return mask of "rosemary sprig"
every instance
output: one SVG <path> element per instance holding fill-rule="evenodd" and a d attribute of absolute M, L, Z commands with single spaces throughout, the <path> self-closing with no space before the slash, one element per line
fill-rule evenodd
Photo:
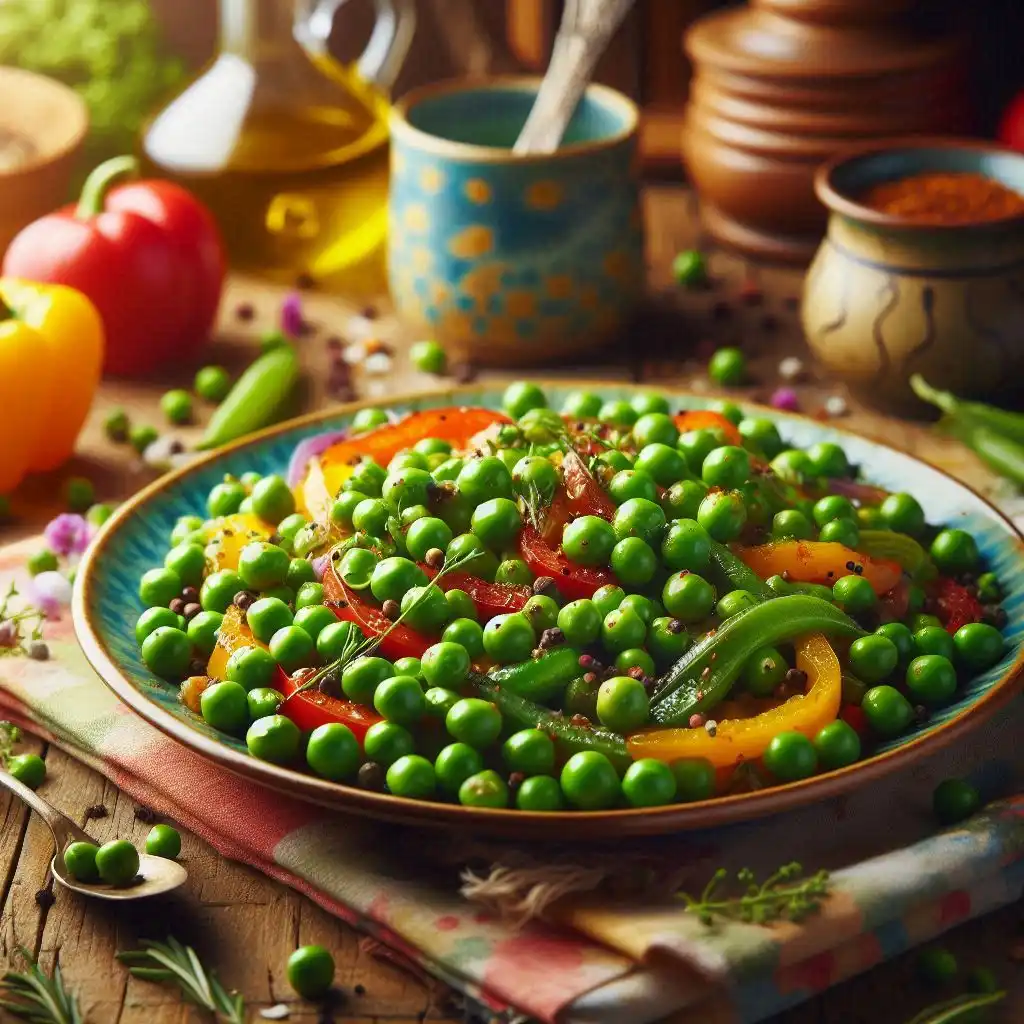
<path fill-rule="evenodd" d="M 6 768 L 10 758 L 13 755 L 14 747 L 19 740 L 21 735 L 20 730 L 17 726 L 8 721 L 0 721 L 0 766 Z"/>
<path fill-rule="evenodd" d="M 538 533 L 542 531 L 548 508 L 538 486 L 531 481 L 526 492 L 520 495 L 520 509 L 523 519 L 529 523 Z"/>
<path fill-rule="evenodd" d="M 912 1018 L 906 1024 L 954 1024 L 961 1021 L 965 1023 L 978 1021 L 977 1011 L 993 1004 L 1005 998 L 1006 992 L 1002 990 L 994 992 L 974 994 L 968 993 L 927 1007 Z"/>
<path fill-rule="evenodd" d="M 156 982 L 169 982 L 179 987 L 185 999 L 209 1011 L 226 1024 L 245 1024 L 245 1005 L 241 994 L 227 992 L 212 972 L 207 972 L 193 949 L 184 945 L 172 936 L 165 942 L 143 941 L 141 950 L 118 953 L 117 958 L 128 966 L 133 977 Z"/>
<path fill-rule="evenodd" d="M 302 692 L 317 686 L 329 674 L 342 672 L 348 664 L 372 651 L 425 600 L 428 592 L 447 574 L 457 570 L 478 556 L 476 552 L 469 552 L 464 555 L 444 562 L 437 574 L 430 580 L 416 600 L 392 622 L 382 634 L 357 639 L 356 630 L 351 632 L 339 657 L 310 675 L 294 692 Z M 333 572 L 340 583 L 345 583 L 338 574 L 334 558 L 328 560 L 328 571 Z"/>
<path fill-rule="evenodd" d="M 829 892 L 830 880 L 828 872 L 823 870 L 807 878 L 802 877 L 803 869 L 799 863 L 793 862 L 781 867 L 761 883 L 757 882 L 754 873 L 746 867 L 736 873 L 736 881 L 743 891 L 730 895 L 719 895 L 719 889 L 729 876 L 729 872 L 723 868 L 717 870 L 699 897 L 695 898 L 685 892 L 679 894 L 686 904 L 686 909 L 698 915 L 703 924 L 710 926 L 717 917 L 759 924 L 763 924 L 782 919 L 798 921 L 819 909 L 821 899 Z"/>
<path fill-rule="evenodd" d="M 7 593 L 0 600 L 0 656 L 21 655 L 26 653 L 26 640 L 37 641 L 42 638 L 42 626 L 46 619 L 46 613 L 28 603 L 18 611 L 11 611 L 11 604 L 14 599 L 20 597 L 16 584 L 12 582 Z M 30 627 L 27 639 L 24 631 L 26 626 Z"/>
<path fill-rule="evenodd" d="M 19 948 L 19 952 L 29 966 L 25 972 L 7 971 L 0 980 L 0 1007 L 16 1018 L 35 1024 L 83 1024 L 75 996 L 66 989 L 59 965 L 55 965 L 52 977 L 45 974 L 25 948 Z"/>

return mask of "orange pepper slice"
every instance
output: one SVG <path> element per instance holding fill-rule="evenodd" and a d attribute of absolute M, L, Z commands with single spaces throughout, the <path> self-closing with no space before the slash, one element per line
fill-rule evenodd
<path fill-rule="evenodd" d="M 273 527 L 255 515 L 239 513 L 221 518 L 208 534 L 206 552 L 216 570 L 228 569 L 237 570 L 239 556 L 243 548 L 253 541 L 266 539 L 272 535 Z"/>
<path fill-rule="evenodd" d="M 356 464 L 364 457 L 372 457 L 383 467 L 401 450 L 412 447 L 419 440 L 430 437 L 436 437 L 449 442 L 456 449 L 468 446 L 478 434 L 495 424 L 510 423 L 509 419 L 500 412 L 478 407 L 445 407 L 412 413 L 397 423 L 384 425 L 374 430 L 337 442 L 324 451 L 314 462 L 319 462 L 327 495 L 336 495 Z M 313 510 L 304 488 L 304 502 L 312 514 Z"/>
<path fill-rule="evenodd" d="M 693 430 L 712 428 L 719 428 L 730 445 L 742 445 L 742 438 L 735 424 L 719 413 L 709 410 L 690 410 L 678 413 L 673 417 L 674 423 L 681 433 Z"/>
<path fill-rule="evenodd" d="M 703 727 L 657 729 L 636 733 L 628 737 L 627 746 L 633 759 L 650 758 L 670 762 L 684 758 L 705 758 L 718 768 L 732 767 L 742 761 L 760 758 L 774 737 L 780 732 L 796 730 L 811 738 L 826 725 L 837 717 L 841 700 L 841 671 L 838 658 L 825 637 L 820 634 L 811 634 L 794 641 L 797 667 L 807 673 L 809 687 L 805 694 L 792 696 L 780 705 L 749 718 L 719 721 L 715 736 L 711 736 Z"/>
<path fill-rule="evenodd" d="M 885 594 L 898 584 L 902 577 L 902 567 L 894 561 L 873 559 L 835 542 L 781 541 L 750 547 L 737 547 L 734 552 L 763 580 L 780 574 L 792 581 L 831 585 L 840 577 L 851 574 L 849 562 L 862 567 L 862 573 L 877 594 Z"/>
<path fill-rule="evenodd" d="M 244 646 L 257 646 L 267 649 L 266 645 L 257 641 L 244 621 L 243 612 L 236 606 L 231 604 L 226 611 L 217 635 L 217 644 L 210 656 L 207 666 L 207 675 L 213 680 L 223 680 L 226 676 L 227 662 L 234 651 Z"/>

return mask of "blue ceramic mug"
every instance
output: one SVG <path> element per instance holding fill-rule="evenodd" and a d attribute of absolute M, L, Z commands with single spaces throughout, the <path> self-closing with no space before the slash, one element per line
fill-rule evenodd
<path fill-rule="evenodd" d="M 531 364 L 582 352 L 602 343 L 621 328 L 641 295 L 644 280 L 643 239 L 636 154 L 638 111 L 630 99 L 604 86 L 589 86 L 559 149 L 552 155 L 516 156 L 510 151 L 536 96 L 539 80 L 512 78 L 473 83 L 455 82 L 424 87 L 409 94 L 392 111 L 388 259 L 390 290 L 398 313 L 457 357 L 494 365 Z"/>

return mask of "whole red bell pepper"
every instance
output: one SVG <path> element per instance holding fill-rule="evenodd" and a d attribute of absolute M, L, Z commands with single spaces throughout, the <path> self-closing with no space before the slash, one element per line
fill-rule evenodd
<path fill-rule="evenodd" d="M 87 178 L 77 206 L 67 206 L 28 225 L 12 240 L 3 261 L 3 275 L 68 285 L 86 294 L 100 312 L 106 335 L 105 372 L 121 375 L 144 373 L 170 360 L 187 359 L 204 344 L 215 318 L 225 274 L 223 245 L 211 214 L 185 190 L 169 182 L 153 180 L 132 182 L 113 189 L 114 183 L 138 171 L 137 161 L 131 157 L 117 157 L 98 166 Z"/>

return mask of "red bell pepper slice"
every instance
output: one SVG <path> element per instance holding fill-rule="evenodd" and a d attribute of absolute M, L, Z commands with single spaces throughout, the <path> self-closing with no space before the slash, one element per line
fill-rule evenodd
<path fill-rule="evenodd" d="M 591 515 L 610 521 L 616 511 L 614 503 L 592 474 L 581 456 L 574 450 L 570 450 L 563 456 L 562 467 L 563 484 L 557 490 L 551 505 L 545 515 L 542 537 L 550 545 L 557 546 L 560 542 L 562 530 L 565 524 L 576 516 Z"/>
<path fill-rule="evenodd" d="M 497 423 L 502 424 L 511 422 L 503 413 L 479 407 L 445 407 L 412 413 L 396 423 L 382 426 L 374 430 L 338 442 L 327 449 L 319 457 L 321 464 L 354 463 L 365 457 L 371 457 L 384 467 L 401 450 L 412 447 L 417 441 L 430 437 L 436 437 L 448 441 L 455 448 L 469 447 L 476 435 Z"/>
<path fill-rule="evenodd" d="M 569 560 L 562 552 L 551 547 L 532 526 L 527 525 L 522 529 L 519 539 L 519 550 L 522 557 L 535 575 L 553 577 L 561 594 L 570 600 L 590 598 L 600 587 L 619 583 L 614 574 L 607 570 L 577 565 Z"/>
<path fill-rule="evenodd" d="M 675 425 L 681 433 L 693 430 L 709 428 L 717 428 L 722 431 L 728 443 L 732 445 L 742 445 L 742 438 L 736 426 L 724 416 L 711 410 L 689 410 L 677 414 L 673 417 Z"/>
<path fill-rule="evenodd" d="M 419 657 L 435 642 L 401 623 L 396 625 L 384 615 L 380 609 L 365 602 L 352 590 L 343 583 L 329 567 L 323 578 L 324 592 L 328 605 L 340 620 L 353 622 L 368 636 L 383 636 L 380 645 L 381 654 L 393 660 L 404 657 Z"/>
<path fill-rule="evenodd" d="M 529 586 L 491 583 L 463 572 L 454 571 L 445 574 L 436 585 L 443 591 L 459 589 L 467 593 L 474 603 L 481 620 L 485 621 L 497 615 L 520 611 L 534 594 Z M 430 578 L 434 578 L 438 571 L 420 562 L 420 566 Z"/>
<path fill-rule="evenodd" d="M 964 587 L 948 577 L 941 577 L 935 584 L 935 595 L 941 617 L 944 621 L 944 627 L 949 634 L 954 634 L 965 624 L 982 621 L 983 609 L 980 603 Z"/>
<path fill-rule="evenodd" d="M 311 731 L 322 725 L 333 723 L 343 724 L 350 728 L 361 745 L 369 727 L 383 719 L 372 708 L 344 699 L 332 697 L 314 688 L 297 692 L 300 684 L 287 676 L 281 690 L 287 696 L 277 712 L 291 719 L 302 731 Z"/>

